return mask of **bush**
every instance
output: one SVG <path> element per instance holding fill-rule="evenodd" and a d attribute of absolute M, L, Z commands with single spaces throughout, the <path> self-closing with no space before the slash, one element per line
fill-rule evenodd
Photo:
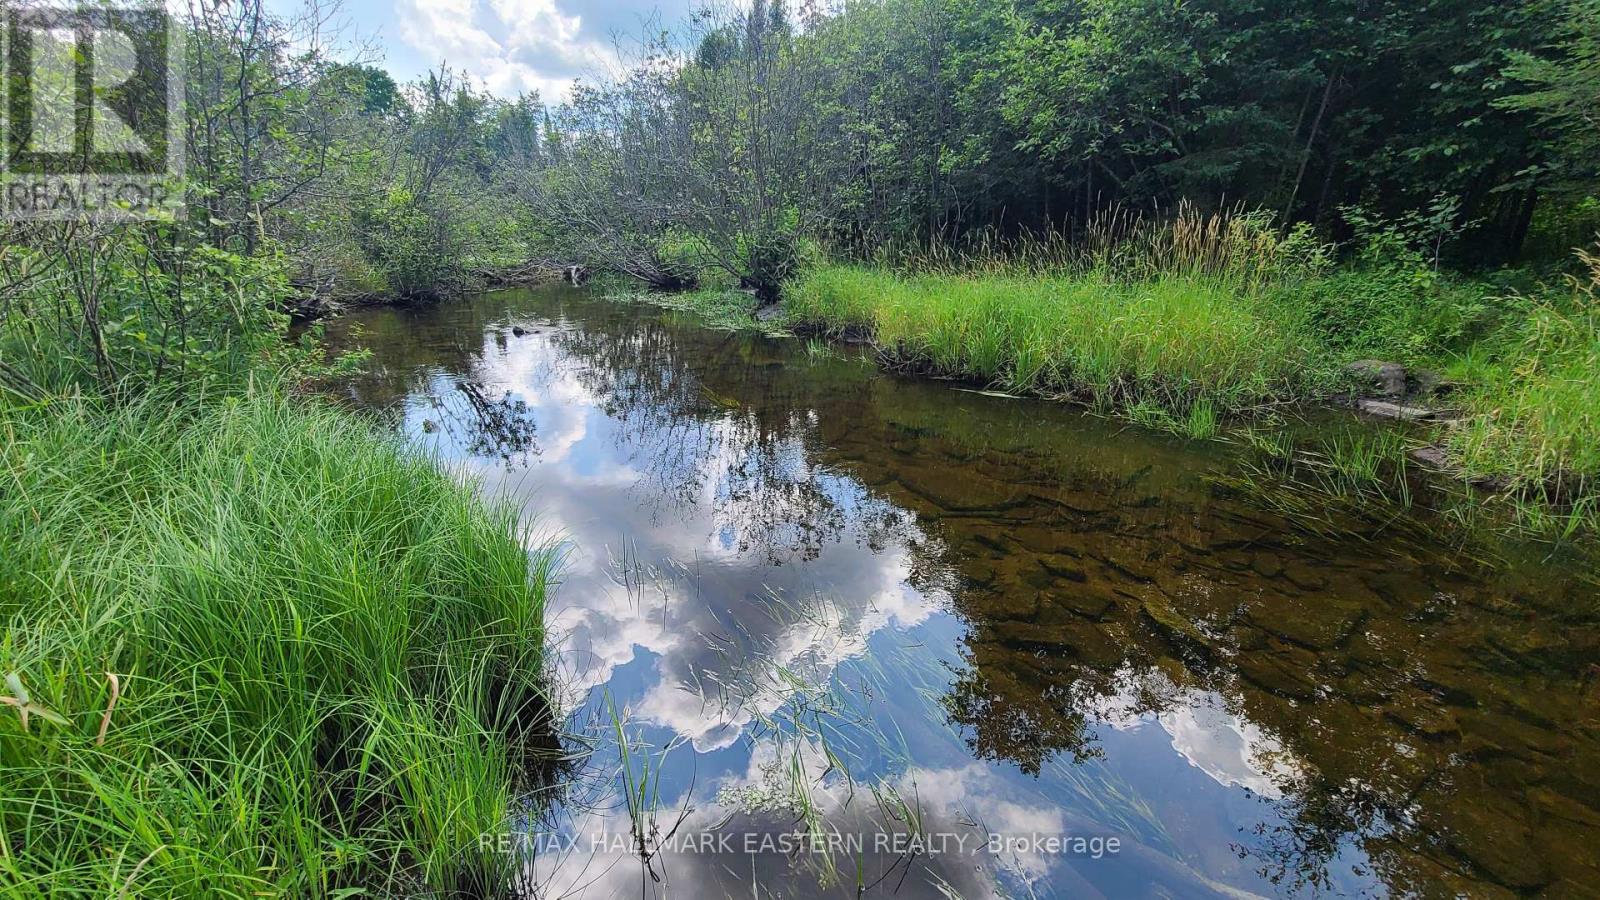
<path fill-rule="evenodd" d="M 1290 317 L 1300 319 L 1303 328 L 1314 334 L 1342 359 L 1380 358 L 1409 363 L 1433 362 L 1490 331 L 1498 320 L 1499 310 L 1484 285 L 1454 280 L 1425 267 L 1409 265 L 1402 261 L 1370 265 L 1284 286 L 1273 297 Z"/>
<path fill-rule="evenodd" d="M 522 736 L 544 716 L 541 676 L 542 615 L 548 556 L 528 553 L 511 511 L 487 509 L 429 460 L 332 409 L 259 388 L 225 401 L 171 408 L 149 400 L 114 406 L 86 399 L 0 410 L 0 545 L 1 673 L 10 707 L 0 707 L 0 880 L 10 896 L 325 896 L 349 887 L 391 895 L 490 889 L 505 882 L 509 860 L 480 850 L 478 834 L 502 830 L 512 818 Z"/>
<path fill-rule="evenodd" d="M 157 388 L 197 390 L 238 381 L 258 365 L 290 352 L 286 341 L 289 320 L 283 309 L 290 291 L 281 258 L 247 257 L 190 241 L 178 226 L 111 229 L 99 234 L 64 225 L 7 246 L 9 289 L 0 293 L 0 358 L 12 389 L 59 390 L 90 388 L 128 393 Z"/>
<path fill-rule="evenodd" d="M 402 188 L 395 188 L 380 197 L 358 203 L 351 213 L 357 242 L 390 293 L 403 298 L 438 298 L 464 289 L 468 282 L 467 259 L 469 250 L 452 221 L 437 201 L 423 201 Z"/>

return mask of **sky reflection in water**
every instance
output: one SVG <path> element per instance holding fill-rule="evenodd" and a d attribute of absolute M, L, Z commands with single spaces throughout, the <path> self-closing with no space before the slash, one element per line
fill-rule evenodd
<path fill-rule="evenodd" d="M 1309 536 L 1207 481 L 1226 453 L 1125 429 L 1042 403 L 993 399 L 879 375 L 863 360 L 808 353 L 802 343 L 711 333 L 669 314 L 551 291 L 498 294 L 423 311 L 373 310 L 358 317 L 376 366 L 349 391 L 531 515 L 538 540 L 560 540 L 568 550 L 550 616 L 553 652 L 571 728 L 596 745 L 572 794 L 538 830 L 578 841 L 565 853 L 546 840 L 531 865 L 549 896 L 752 896 L 855 896 L 859 885 L 884 896 L 1273 896 L 1315 886 L 1336 894 L 1523 888 L 1581 883 L 1596 871 L 1593 853 L 1554 851 L 1531 863 L 1472 834 L 1486 820 L 1516 826 L 1531 845 L 1550 817 L 1527 813 L 1536 790 L 1593 836 L 1598 819 L 1584 777 L 1549 778 L 1541 754 L 1594 761 L 1595 728 L 1578 724 L 1586 687 L 1537 656 L 1518 671 L 1482 659 L 1482 645 L 1530 630 L 1493 610 L 1498 598 L 1528 589 L 1513 578 L 1456 569 L 1446 551 Z M 989 835 L 1118 838 L 1120 850 L 1097 857 L 1029 848 L 988 853 Z M 1539 721 L 1496 769 L 1459 758 L 1510 718 L 1526 722 L 1533 704 Z M 744 853 L 794 831 L 855 836 L 861 853 Z M 1543 577 L 1537 600 L 1567 610 L 1573 586 Z M 643 864 L 633 850 L 635 821 L 667 849 Z M 622 794 L 629 779 L 645 781 L 649 812 L 631 811 Z M 903 853 L 907 835 L 923 835 L 926 853 Z"/>

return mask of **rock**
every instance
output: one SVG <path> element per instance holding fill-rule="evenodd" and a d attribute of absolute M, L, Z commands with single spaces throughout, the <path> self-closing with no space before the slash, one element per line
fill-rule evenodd
<path fill-rule="evenodd" d="M 1420 703 L 1416 705 L 1392 707 L 1385 711 L 1386 718 L 1410 732 L 1429 740 L 1436 741 L 1461 737 L 1461 728 L 1453 713 L 1448 708 L 1435 704 Z"/>
<path fill-rule="evenodd" d="M 438 428 L 437 424 L 430 419 L 422 421 L 422 431 L 427 434 L 433 434 L 437 432 Z"/>
<path fill-rule="evenodd" d="M 1410 455 L 1417 462 L 1439 469 L 1449 469 L 1449 458 L 1447 453 L 1443 448 L 1436 446 L 1429 446 L 1412 451 Z"/>
<path fill-rule="evenodd" d="M 1328 580 L 1304 561 L 1294 560 L 1285 565 L 1283 575 L 1296 587 L 1304 591 L 1318 591 L 1325 590 L 1328 585 Z"/>
<path fill-rule="evenodd" d="M 1193 654 L 1209 660 L 1214 654 L 1210 639 L 1193 623 L 1172 607 L 1170 603 L 1155 590 L 1147 589 L 1138 597 L 1145 620 L 1154 630 L 1178 651 Z"/>
<path fill-rule="evenodd" d="M 1236 655 L 1230 662 L 1243 678 L 1256 687 L 1273 695 L 1299 702 L 1315 700 L 1322 691 L 1314 676 L 1317 657 L 1312 651 L 1294 647 L 1283 647 L 1273 651 L 1261 650 Z"/>
<path fill-rule="evenodd" d="M 1042 555 L 1038 560 L 1040 567 L 1053 579 L 1058 579 L 1081 584 L 1089 581 L 1087 572 L 1070 562 L 1066 562 Z"/>
<path fill-rule="evenodd" d="M 1439 373 L 1431 370 L 1419 369 L 1411 372 L 1410 381 L 1413 395 L 1426 398 L 1445 397 L 1455 393 L 1459 385 L 1446 379 Z"/>
<path fill-rule="evenodd" d="M 772 303 L 763 306 L 756 310 L 754 314 L 754 318 L 757 322 L 768 323 L 781 319 L 784 315 L 782 306 L 776 303 Z"/>
<path fill-rule="evenodd" d="M 1290 598 L 1282 598 L 1252 610 L 1250 617 L 1253 626 L 1287 641 L 1312 650 L 1323 652 L 1342 646 L 1363 626 L 1366 618 L 1364 611 L 1326 602 L 1325 598 L 1319 602 L 1299 602 Z"/>
<path fill-rule="evenodd" d="M 1267 552 L 1261 552 L 1253 555 L 1251 559 L 1251 568 L 1258 574 L 1266 578 L 1277 578 L 1283 571 L 1283 564 L 1281 558 L 1274 554 Z"/>
<path fill-rule="evenodd" d="M 1097 622 L 1103 620 L 1116 606 L 1116 598 L 1106 593 L 1097 586 L 1064 586 L 1049 591 L 1042 595 L 1042 600 L 1050 607 L 1075 616 Z"/>
<path fill-rule="evenodd" d="M 1394 363 L 1375 360 L 1363 360 L 1348 365 L 1346 370 L 1366 388 L 1379 396 L 1398 399 L 1405 396 L 1408 390 L 1407 371 L 1404 366 Z"/>
<path fill-rule="evenodd" d="M 1543 848 L 1535 841 L 1514 800 L 1508 797 L 1502 803 L 1492 806 L 1486 803 L 1458 803 L 1453 806 L 1453 826 L 1444 838 L 1443 850 L 1460 856 L 1491 879 L 1519 894 L 1531 895 L 1550 880 Z"/>
<path fill-rule="evenodd" d="M 1076 651 L 1072 639 L 1076 632 L 1069 628 L 1044 626 L 1024 622 L 1012 621 L 993 623 L 989 625 L 984 636 L 1010 649 L 1031 653 L 1060 656 L 1073 655 Z"/>
<path fill-rule="evenodd" d="M 515 326 L 512 330 L 513 335 L 519 338 L 527 336 L 530 332 L 526 329 L 520 326 Z"/>
<path fill-rule="evenodd" d="M 1405 421 L 1431 421 L 1437 419 L 1439 415 L 1437 410 L 1376 400 L 1366 399 L 1359 402 L 1358 407 L 1362 412 L 1375 416 Z"/>

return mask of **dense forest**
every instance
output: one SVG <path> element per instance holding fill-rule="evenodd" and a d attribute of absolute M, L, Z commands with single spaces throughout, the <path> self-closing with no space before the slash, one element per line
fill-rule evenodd
<path fill-rule="evenodd" d="M 1111 210 L 1160 215 L 1184 201 L 1204 209 L 1268 210 L 1285 226 L 1306 221 L 1332 239 L 1348 240 L 1362 223 L 1390 222 L 1462 263 L 1481 265 L 1566 253 L 1592 226 L 1595 4 L 1586 2 L 1268 3 L 1229 0 L 972 3 L 950 0 L 882 0 L 792 11 L 779 0 L 644 41 L 614 80 L 584 87 L 546 126 L 552 182 L 534 193 L 547 222 L 600 227 L 638 244 L 697 237 L 720 263 L 734 230 L 767 244 L 801 233 L 869 252 L 888 244 L 955 243 L 981 232 L 1055 231 L 1080 237 Z"/>
<path fill-rule="evenodd" d="M 1416 461 L 1543 540 L 1593 533 L 1600 501 L 1600 0 L 761 0 L 705 10 L 683 23 L 651 22 L 619 41 L 617 63 L 559 97 L 496 97 L 452 67 L 400 84 L 365 47 L 340 40 L 336 8 L 275 15 L 259 0 L 194 0 L 180 22 L 186 203 L 150 220 L 0 220 L 0 613 L 8 625 L 0 657 L 0 833 L 32 838 L 0 849 L 0 874 L 33 893 L 109 896 L 139 876 L 153 896 L 193 896 L 224 883 L 234 892 L 353 897 L 360 885 L 472 892 L 505 882 L 507 862 L 473 843 L 508 817 L 513 788 L 530 770 L 519 741 L 545 713 L 538 656 L 549 558 L 527 554 L 517 525 L 420 457 L 304 396 L 361 357 L 328 358 L 306 321 L 360 302 L 430 302 L 528 278 L 597 276 L 606 292 L 686 304 L 728 327 L 774 327 L 873 343 L 884 363 L 1067 400 L 1202 440 L 1224 435 L 1265 448 L 1288 478 L 1310 455 L 1323 487 L 1359 491 L 1407 480 Z M 1372 395 L 1424 431 L 1353 462 L 1262 436 L 1290 408 Z M 307 623 L 339 622 L 335 638 L 307 639 Z"/>
<path fill-rule="evenodd" d="M 117 235 L 126 244 L 209 247 L 253 261 L 279 259 L 299 298 L 446 295 L 523 263 L 584 264 L 674 285 L 678 267 L 723 269 L 775 291 L 807 239 L 859 257 L 1052 233 L 1079 241 L 1116 215 L 1163 218 L 1179 208 L 1265 212 L 1282 229 L 1304 222 L 1347 254 L 1381 230 L 1458 269 L 1564 261 L 1600 227 L 1600 147 L 1595 138 L 1600 6 L 1589 0 L 1268 3 L 1239 0 L 1025 0 L 1001 4 L 961 0 L 865 0 L 828 4 L 761 2 L 705 12 L 676 28 L 649 27 L 622 46 L 617 70 L 578 83 L 568 102 L 492 97 L 449 68 L 402 86 L 329 27 L 338 11 L 311 7 L 295 17 L 272 16 L 258 3 L 199 5 L 187 29 L 188 201 L 182 221 Z M 62 248 L 56 232 L 12 229 L 8 246 Z"/>

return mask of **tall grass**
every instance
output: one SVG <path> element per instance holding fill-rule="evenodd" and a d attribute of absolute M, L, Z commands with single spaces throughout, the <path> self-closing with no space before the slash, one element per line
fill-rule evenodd
<path fill-rule="evenodd" d="M 1322 379 L 1313 348 L 1296 332 L 1275 319 L 1225 278 L 1175 274 L 1132 283 L 1095 274 L 1040 276 L 944 274 L 906 275 L 851 265 L 828 265 L 812 268 L 791 286 L 785 300 L 791 318 L 870 330 L 886 353 L 900 361 L 925 363 L 938 371 L 975 377 L 1015 390 L 1067 394 L 1122 408 L 1153 404 L 1185 422 L 1214 417 L 1307 395 Z"/>
<path fill-rule="evenodd" d="M 1012 390 L 1070 395 L 1204 437 L 1215 431 L 1219 417 L 1306 396 L 1329 381 L 1329 367 L 1297 320 L 1269 302 L 1270 287 L 1325 270 L 1331 252 L 1302 229 L 1281 233 L 1267 216 L 1234 211 L 1207 215 L 1185 204 L 1164 221 L 1114 213 L 1096 222 L 1082 241 L 1070 241 L 1059 235 L 1014 240 L 986 239 L 959 249 L 940 248 L 890 268 L 835 263 L 810 266 L 788 289 L 784 299 L 791 319 L 870 331 L 891 359 L 984 380 Z"/>
<path fill-rule="evenodd" d="M 1568 506 L 1578 518 L 1600 521 L 1600 400 L 1600 256 L 1585 251 L 1579 255 L 1587 273 L 1573 280 L 1569 297 L 1534 300 L 1527 315 L 1506 340 L 1503 347 L 1480 361 L 1467 399 L 1476 414 L 1448 436 L 1447 444 L 1470 477 L 1501 480 L 1515 493 Z"/>
<path fill-rule="evenodd" d="M 8 703 L 0 708 L 0 892 L 17 897 L 341 896 L 495 891 L 509 877 L 508 860 L 481 849 L 480 835 L 502 830 L 511 819 L 531 740 L 546 715 L 541 684 L 542 615 L 550 557 L 526 549 L 512 511 L 488 508 L 429 459 L 331 409 L 259 387 L 222 402 L 173 406 L 152 398 L 115 406 L 82 398 L 0 408 L 0 615 L 6 624 L 0 659 Z"/>

